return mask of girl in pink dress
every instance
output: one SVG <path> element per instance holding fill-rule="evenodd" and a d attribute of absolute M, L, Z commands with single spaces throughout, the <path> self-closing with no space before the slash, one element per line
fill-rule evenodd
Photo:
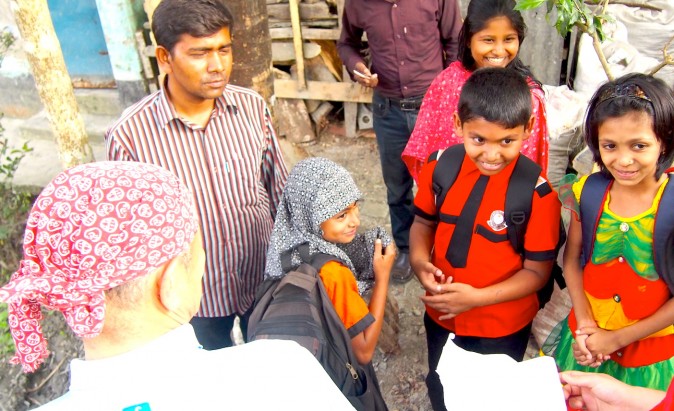
<path fill-rule="evenodd" d="M 404 151 L 402 157 L 415 181 L 422 166 L 430 154 L 438 150 L 462 142 L 454 131 L 452 115 L 456 111 L 462 86 L 474 70 L 483 67 L 507 67 L 522 73 L 528 80 L 531 89 L 534 124 L 530 137 L 524 142 L 521 152 L 541 166 L 544 173 L 547 173 L 548 151 L 547 130 L 544 103 L 544 93 L 540 84 L 518 57 L 519 47 L 525 36 L 526 26 L 520 13 L 514 9 L 515 0 L 471 0 L 459 38 L 460 46 L 458 60 L 452 63 L 434 79 L 425 95 L 414 130 Z"/>

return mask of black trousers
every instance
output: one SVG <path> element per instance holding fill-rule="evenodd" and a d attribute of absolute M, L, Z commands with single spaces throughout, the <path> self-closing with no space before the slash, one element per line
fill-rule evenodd
<path fill-rule="evenodd" d="M 507 354 L 518 362 L 523 359 L 529 340 L 532 324 L 530 323 L 520 330 L 510 335 L 496 338 L 461 336 L 455 336 L 453 342 L 459 347 L 466 350 L 483 354 Z M 438 324 L 425 313 L 424 318 L 424 324 L 426 332 L 429 371 L 426 378 L 426 382 L 433 411 L 446 411 L 443 388 L 436 370 L 443 348 L 447 341 L 450 331 Z"/>
<path fill-rule="evenodd" d="M 204 349 L 209 350 L 213 350 L 233 346 L 234 344 L 231 335 L 232 330 L 234 325 L 234 321 L 237 316 L 240 318 L 240 326 L 245 342 L 247 337 L 248 320 L 252 311 L 252 306 L 244 315 L 236 314 L 224 317 L 193 317 L 190 322 L 194 329 L 197 339 Z"/>

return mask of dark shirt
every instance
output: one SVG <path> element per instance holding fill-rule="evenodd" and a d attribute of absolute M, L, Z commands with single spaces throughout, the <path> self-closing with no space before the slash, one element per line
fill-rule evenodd
<path fill-rule="evenodd" d="M 356 64 L 363 61 L 362 51 L 366 48 L 361 39 L 364 31 L 367 35 L 372 63 L 371 73 L 377 73 L 379 80 L 377 90 L 384 96 L 397 99 L 424 95 L 435 76 L 456 59 L 458 50 L 458 37 L 462 23 L 458 0 L 346 0 L 343 16 L 343 23 L 341 35 L 337 45 L 339 54 L 353 79 L 353 70 Z"/>

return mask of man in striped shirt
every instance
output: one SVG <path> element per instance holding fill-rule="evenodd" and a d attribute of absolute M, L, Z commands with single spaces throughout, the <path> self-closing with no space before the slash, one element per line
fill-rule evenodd
<path fill-rule="evenodd" d="M 163 0 L 154 12 L 152 28 L 157 44 L 156 55 L 159 66 L 167 74 L 161 90 L 146 97 L 126 110 L 118 122 L 109 129 L 106 135 L 107 158 L 111 160 L 136 161 L 156 164 L 173 172 L 193 191 L 199 214 L 207 260 L 203 284 L 204 294 L 198 314 L 191 321 L 200 342 L 207 350 L 233 345 L 230 335 L 236 315 L 240 316 L 242 329 L 245 337 L 248 316 L 257 286 L 262 281 L 266 251 L 278 202 L 287 176 L 287 171 L 272 127 L 270 113 L 263 99 L 253 91 L 228 84 L 232 66 L 231 26 L 234 18 L 221 0 Z"/>

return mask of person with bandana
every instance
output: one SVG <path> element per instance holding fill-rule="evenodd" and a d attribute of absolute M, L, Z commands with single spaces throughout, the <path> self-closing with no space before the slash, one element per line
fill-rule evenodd
<path fill-rule="evenodd" d="M 371 363 L 384 320 L 384 314 L 390 274 L 396 255 L 396 250 L 391 238 L 383 228 L 377 227 L 362 233 L 356 233 L 360 225 L 359 205 L 362 195 L 346 168 L 324 158 L 315 157 L 302 160 L 293 168 L 288 178 L 278 209 L 267 256 L 265 278 L 282 278 L 286 273 L 282 260 L 289 254 L 292 268 L 296 268 L 302 263 L 299 246 L 309 247 L 309 255 L 321 253 L 333 256 L 339 261 L 330 261 L 320 269 L 319 274 L 328 296 L 349 334 L 353 351 L 358 361 L 368 369 L 368 374 L 374 377 L 372 383 L 378 393 L 380 389 Z M 368 305 L 360 295 L 371 287 L 373 291 Z"/>
<path fill-rule="evenodd" d="M 8 324 L 17 350 L 12 362 L 20 364 L 26 372 L 34 372 L 50 354 L 41 327 L 42 307 L 62 312 L 68 325 L 83 342 L 85 359 L 74 359 L 70 365 L 71 381 L 68 393 L 39 410 L 147 410 L 230 409 L 345 410 L 353 409 L 312 355 L 292 341 L 259 341 L 241 346 L 208 351 L 201 348 L 189 321 L 200 306 L 205 259 L 198 219 L 192 194 L 180 180 L 168 171 L 155 165 L 133 162 L 99 162 L 77 166 L 58 174 L 39 195 L 28 217 L 20 266 L 0 292 L 0 301 L 8 303 Z M 265 395 L 257 395 L 263 386 Z"/>

